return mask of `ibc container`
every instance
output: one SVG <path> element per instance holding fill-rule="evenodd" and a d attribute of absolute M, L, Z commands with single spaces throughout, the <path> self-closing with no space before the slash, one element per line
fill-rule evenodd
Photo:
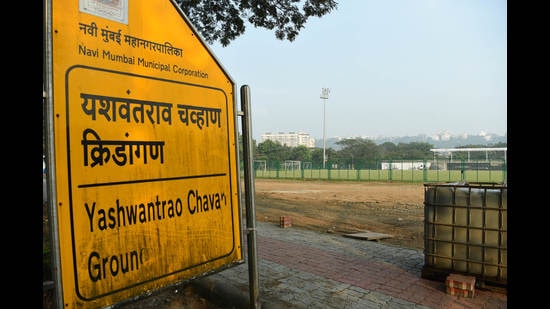
<path fill-rule="evenodd" d="M 440 183 L 438 184 L 424 184 L 425 194 L 424 207 L 424 256 L 425 262 L 422 272 L 422 277 L 435 280 L 444 281 L 446 276 L 453 273 L 475 276 L 478 282 L 499 285 L 507 285 L 507 188 L 505 184 L 487 183 Z"/>

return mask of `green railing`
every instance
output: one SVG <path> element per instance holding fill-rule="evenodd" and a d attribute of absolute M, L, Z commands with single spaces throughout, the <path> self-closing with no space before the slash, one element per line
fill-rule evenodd
<path fill-rule="evenodd" d="M 505 162 L 499 161 L 448 161 L 388 160 L 371 162 L 370 168 L 335 168 L 329 163 L 326 168 L 316 167 L 309 168 L 310 164 L 301 163 L 300 166 L 280 164 L 275 164 L 271 167 L 267 164 L 255 166 L 254 174 L 256 178 L 291 179 L 311 180 L 356 181 L 384 181 L 425 183 L 426 182 L 474 182 L 507 183 L 507 167 Z"/>

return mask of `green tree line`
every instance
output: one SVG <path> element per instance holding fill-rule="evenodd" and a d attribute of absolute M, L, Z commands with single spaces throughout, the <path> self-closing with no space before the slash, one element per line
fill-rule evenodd
<path fill-rule="evenodd" d="M 340 149 L 336 150 L 331 147 L 325 149 L 327 163 L 336 166 L 354 169 L 375 168 L 370 164 L 384 160 L 396 161 L 401 160 L 434 160 L 434 154 L 430 149 L 436 148 L 433 144 L 422 142 L 398 143 L 386 142 L 378 145 L 371 140 L 362 138 L 350 138 L 336 142 Z M 269 166 L 273 167 L 277 164 L 289 160 L 305 162 L 311 162 L 312 168 L 318 168 L 323 165 L 323 148 L 309 148 L 302 145 L 295 147 L 284 145 L 277 141 L 267 140 L 257 144 L 254 139 L 253 152 L 254 160 L 265 160 Z M 464 160 L 480 161 L 487 160 L 505 160 L 505 154 L 501 151 L 475 151 L 470 153 L 464 152 L 454 152 L 452 159 L 457 161 Z M 455 148 L 496 148 L 507 147 L 507 143 L 497 143 L 486 145 L 466 145 Z M 448 159 L 447 156 L 438 153 L 436 159 Z"/>

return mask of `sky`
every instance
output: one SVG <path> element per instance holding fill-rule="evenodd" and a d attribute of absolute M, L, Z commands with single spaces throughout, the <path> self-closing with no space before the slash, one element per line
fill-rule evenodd
<path fill-rule="evenodd" d="M 271 31 L 248 24 L 245 33 L 225 47 L 217 42 L 209 47 L 235 83 L 238 91 L 242 85 L 250 86 L 252 130 L 253 138 L 261 143 L 261 135 L 267 133 L 305 132 L 315 139 L 338 137 L 394 137 L 424 135 L 431 136 L 445 132 L 455 135 L 477 135 L 485 133 L 503 135 L 507 134 L 507 2 L 502 0 L 396 0 L 390 1 L 368 0 L 342 0 L 335 11 L 320 18 L 311 17 L 293 42 L 277 40 Z M 321 99 L 322 88 L 329 88 L 328 100 Z M 242 110 L 237 96 L 237 109 Z"/>

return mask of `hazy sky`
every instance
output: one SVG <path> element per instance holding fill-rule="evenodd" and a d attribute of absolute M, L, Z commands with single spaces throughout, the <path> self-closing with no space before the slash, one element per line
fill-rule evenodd
<path fill-rule="evenodd" d="M 261 143 L 261 135 L 268 132 L 305 132 L 315 139 L 322 139 L 324 122 L 327 138 L 336 137 L 412 136 L 420 134 L 432 135 L 445 131 L 454 135 L 487 133 L 506 134 L 507 126 L 507 2 L 500 0 L 341 0 L 337 10 L 321 18 L 311 18 L 294 42 L 276 40 L 273 32 L 248 25 L 245 34 L 226 47 L 216 43 L 211 49 L 240 89 L 241 85 L 249 85 L 251 90 L 252 122 L 253 138 Z M 330 92 L 325 107 L 326 121 L 323 121 L 323 101 L 320 97 L 322 88 L 329 88 Z M 240 98 L 237 96 L 237 106 L 240 111 Z"/>

